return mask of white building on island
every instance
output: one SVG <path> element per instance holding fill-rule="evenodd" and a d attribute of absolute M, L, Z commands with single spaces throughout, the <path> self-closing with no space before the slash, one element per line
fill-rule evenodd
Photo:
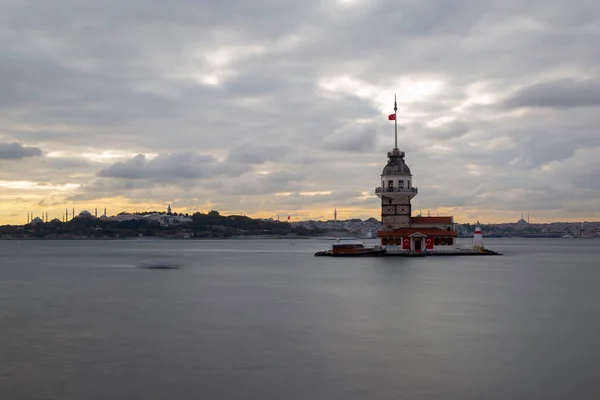
<path fill-rule="evenodd" d="M 170 203 L 166 213 L 156 213 L 141 215 L 143 214 L 121 213 L 115 216 L 105 216 L 100 217 L 101 220 L 121 222 L 135 220 L 146 220 L 158 223 L 162 226 L 176 226 L 188 224 L 193 222 L 193 218 L 183 216 L 173 215 Z"/>

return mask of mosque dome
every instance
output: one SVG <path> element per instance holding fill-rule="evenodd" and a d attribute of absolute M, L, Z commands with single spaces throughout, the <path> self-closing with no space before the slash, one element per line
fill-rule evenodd
<path fill-rule="evenodd" d="M 409 168 L 406 164 L 404 158 L 404 152 L 402 152 L 397 149 L 394 149 L 390 152 L 388 152 L 388 162 L 384 168 L 381 175 L 383 176 L 396 175 L 411 175 L 411 172 Z"/>
<path fill-rule="evenodd" d="M 92 217 L 92 215 L 89 211 L 85 210 L 81 212 L 78 215 L 78 217 L 87 218 Z"/>

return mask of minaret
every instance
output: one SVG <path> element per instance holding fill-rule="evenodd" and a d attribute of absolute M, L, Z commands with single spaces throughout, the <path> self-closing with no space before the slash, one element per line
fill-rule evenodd
<path fill-rule="evenodd" d="M 27 224 L 30 222 L 29 211 L 27 214 Z"/>
<path fill-rule="evenodd" d="M 387 153 L 388 161 L 381 174 L 381 186 L 375 189 L 375 194 L 381 199 L 382 215 L 381 217 L 383 229 L 392 230 L 409 227 L 411 215 L 411 201 L 418 193 L 418 189 L 412 186 L 412 174 L 404 159 L 405 153 L 398 149 L 397 130 L 397 103 L 395 97 L 394 108 L 394 114 L 389 115 L 389 119 L 395 121 L 395 146 L 391 151 Z"/>
<path fill-rule="evenodd" d="M 337 209 L 334 209 L 334 223 L 337 222 Z"/>
<path fill-rule="evenodd" d="M 105 206 L 104 211 L 104 216 L 107 217 L 107 210 Z"/>
<path fill-rule="evenodd" d="M 73 206 L 72 213 L 72 219 L 76 218 L 75 217 L 75 210 Z"/>
<path fill-rule="evenodd" d="M 96 206 L 95 210 L 95 214 L 94 215 L 97 219 L 97 213 L 98 211 Z"/>
<path fill-rule="evenodd" d="M 171 205 L 170 204 L 168 205 L 167 214 L 169 215 L 173 214 L 172 213 Z"/>

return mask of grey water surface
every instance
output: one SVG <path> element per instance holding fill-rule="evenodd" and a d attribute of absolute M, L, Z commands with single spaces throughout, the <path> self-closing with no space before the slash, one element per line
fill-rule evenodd
<path fill-rule="evenodd" d="M 345 259 L 313 257 L 315 251 L 328 248 L 330 241 L 291 239 L 175 241 L 146 239 L 113 241 L 0 241 L 0 399 L 311 399 L 600 399 L 600 239 L 487 239 L 488 247 L 506 254 L 501 257 L 367 258 Z M 155 269 L 146 267 L 157 261 L 177 268 Z"/>

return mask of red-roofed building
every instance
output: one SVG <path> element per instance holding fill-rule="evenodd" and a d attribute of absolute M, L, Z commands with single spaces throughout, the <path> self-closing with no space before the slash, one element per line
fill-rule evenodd
<path fill-rule="evenodd" d="M 390 253 L 399 252 L 438 252 L 454 250 L 455 246 L 455 239 L 458 235 L 454 227 L 453 216 L 426 217 L 422 216 L 412 216 L 411 200 L 418 194 L 418 189 L 413 186 L 412 174 L 404 159 L 405 153 L 397 148 L 397 129 L 395 147 L 387 154 L 388 160 L 381 174 L 381 186 L 375 189 L 375 193 L 381 200 L 382 213 L 381 217 L 382 229 L 377 233 L 381 239 L 381 243 Z"/>
<path fill-rule="evenodd" d="M 411 220 L 411 225 L 454 225 L 453 216 L 435 217 L 429 217 L 417 216 L 415 217 L 411 217 L 410 222 Z"/>

